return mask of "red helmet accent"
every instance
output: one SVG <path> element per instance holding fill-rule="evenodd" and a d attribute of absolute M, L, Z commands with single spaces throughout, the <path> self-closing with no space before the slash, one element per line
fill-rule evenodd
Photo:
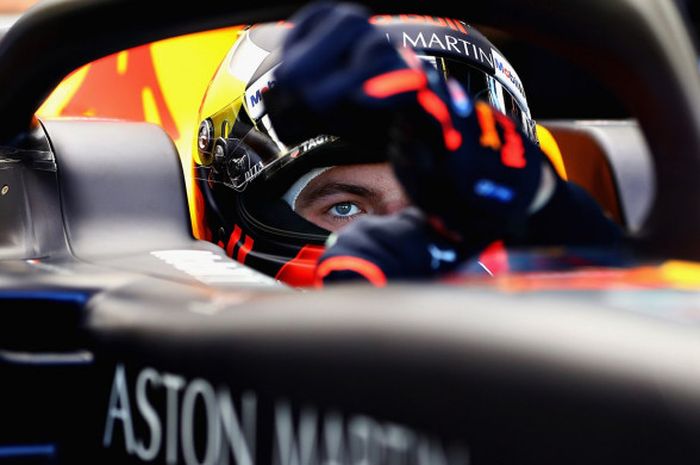
<path fill-rule="evenodd" d="M 284 265 L 274 278 L 296 287 L 310 287 L 314 285 L 316 281 L 315 271 L 318 260 L 324 252 L 325 248 L 320 246 L 312 245 L 308 245 L 303 247 L 295 257 Z"/>

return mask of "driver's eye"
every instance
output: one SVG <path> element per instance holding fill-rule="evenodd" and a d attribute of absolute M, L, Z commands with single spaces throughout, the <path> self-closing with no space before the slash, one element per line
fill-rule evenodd
<path fill-rule="evenodd" d="M 338 203 L 332 206 L 328 211 L 330 215 L 337 217 L 345 218 L 353 216 L 361 212 L 360 208 L 356 204 L 349 202 L 341 202 L 343 203 Z"/>

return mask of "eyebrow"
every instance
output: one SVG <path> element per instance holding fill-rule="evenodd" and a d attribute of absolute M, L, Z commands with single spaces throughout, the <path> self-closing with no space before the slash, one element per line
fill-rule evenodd
<path fill-rule="evenodd" d="M 339 193 L 347 193 L 362 197 L 369 198 L 377 197 L 377 192 L 369 188 L 355 184 L 351 184 L 336 182 L 329 182 L 331 183 L 324 184 L 301 194 L 297 200 L 302 206 L 307 206 L 314 201 Z"/>

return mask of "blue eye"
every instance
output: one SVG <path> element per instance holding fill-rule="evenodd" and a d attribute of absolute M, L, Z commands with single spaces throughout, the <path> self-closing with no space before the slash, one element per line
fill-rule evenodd
<path fill-rule="evenodd" d="M 329 214 L 335 217 L 339 217 L 344 218 L 353 216 L 361 212 L 359 207 L 353 203 L 347 202 L 343 202 L 334 205 L 328 210 Z"/>

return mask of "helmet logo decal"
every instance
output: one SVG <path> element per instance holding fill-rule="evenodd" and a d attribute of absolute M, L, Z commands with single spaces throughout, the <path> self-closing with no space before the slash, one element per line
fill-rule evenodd
<path fill-rule="evenodd" d="M 232 187 L 238 191 L 243 191 L 251 181 L 257 177 L 263 170 L 264 166 L 262 161 L 258 161 L 258 162 L 238 176 L 232 177 L 231 178 Z M 232 162 L 238 166 L 245 166 L 245 164 L 250 164 L 250 158 L 246 156 Z M 233 169 L 239 170 L 239 167 Z M 230 174 L 233 174 L 230 169 Z"/>
<path fill-rule="evenodd" d="M 322 135 L 321 136 L 308 140 L 302 143 L 299 148 L 302 154 L 317 147 L 329 142 L 336 140 L 337 138 L 332 136 Z"/>
<path fill-rule="evenodd" d="M 249 102 L 249 106 L 252 108 L 262 103 L 262 93 L 273 87 L 276 81 L 268 80 L 265 86 L 261 88 L 256 90 L 255 93 L 250 94 Z"/>
<path fill-rule="evenodd" d="M 262 98 L 263 93 L 275 86 L 274 73 L 277 67 L 276 66 L 264 74 L 257 80 L 249 86 L 245 93 L 245 100 L 249 114 L 252 119 L 256 120 L 263 116 L 265 112 L 265 110 Z"/>
<path fill-rule="evenodd" d="M 492 53 L 495 77 L 511 92 L 523 109 L 527 109 L 528 108 L 523 86 L 519 77 L 509 62 L 496 51 L 492 49 Z"/>
<path fill-rule="evenodd" d="M 295 147 L 289 152 L 292 159 L 296 158 L 308 152 L 326 144 L 338 140 L 336 136 L 325 135 L 321 135 L 316 137 L 309 139 L 303 142 L 299 145 Z"/>
<path fill-rule="evenodd" d="M 484 49 L 477 44 L 449 34 L 445 34 L 441 36 L 434 32 L 428 35 L 421 31 L 413 33 L 403 31 L 400 43 L 403 47 L 408 48 L 427 50 L 433 50 L 438 49 L 445 52 L 471 58 L 490 68 L 494 67 L 492 56 L 490 52 Z"/>
<path fill-rule="evenodd" d="M 381 25 L 399 23 L 420 24 L 424 24 L 443 27 L 449 27 L 450 29 L 459 31 L 468 35 L 468 31 L 461 21 L 448 18 L 427 16 L 412 14 L 404 14 L 402 15 L 395 16 L 387 15 L 377 15 L 370 18 L 369 23 L 377 25 Z"/>

